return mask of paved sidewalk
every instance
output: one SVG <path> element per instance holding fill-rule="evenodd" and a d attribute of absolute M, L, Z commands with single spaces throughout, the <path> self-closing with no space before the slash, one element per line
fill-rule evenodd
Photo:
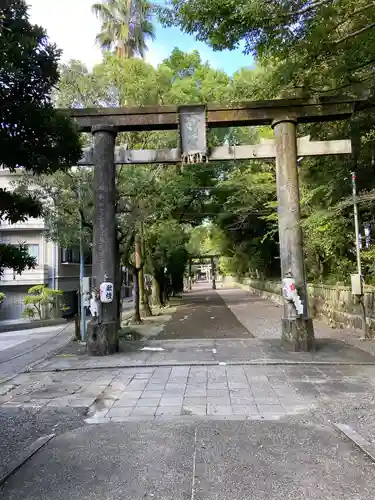
<path fill-rule="evenodd" d="M 245 419 L 272 419 L 302 413 L 335 400 L 353 401 L 359 396 L 373 393 L 375 374 L 375 359 L 371 354 L 337 340 L 319 339 L 317 352 L 311 353 L 294 353 L 282 346 L 279 338 L 271 338 L 268 331 L 265 336 L 242 338 L 152 340 L 124 342 L 126 352 L 107 357 L 95 358 L 82 354 L 63 353 L 41 363 L 30 373 L 19 376 L 3 389 L 1 400 L 4 405 L 35 409 L 48 408 L 82 407 L 87 408 L 89 423 L 140 418 L 158 419 L 168 417 L 233 417 Z M 215 306 L 215 315 L 221 319 L 220 335 L 225 334 L 225 325 L 237 325 L 233 315 L 212 289 L 192 293 L 185 297 L 185 305 L 175 313 L 170 323 L 169 332 L 179 324 L 182 338 L 195 328 L 207 329 L 212 324 L 209 337 L 213 336 L 217 326 L 207 310 L 207 302 Z M 242 321 L 251 329 L 251 324 L 236 312 L 234 305 L 244 302 L 243 296 L 239 297 L 236 290 L 222 292 Z M 247 303 L 247 313 L 255 317 L 262 308 L 252 297 Z M 276 314 L 262 319 L 272 325 L 276 334 Z M 261 331 L 259 323 L 254 320 L 254 333 Z M 196 314 L 184 314 L 189 308 L 196 309 Z M 185 321 L 180 321 L 182 313 Z"/>
<path fill-rule="evenodd" d="M 48 356 L 50 356 L 66 345 L 71 338 L 74 332 L 74 323 L 65 323 L 63 325 L 0 333 L 0 383 L 5 380 L 10 378 L 41 361 Z"/>
<path fill-rule="evenodd" d="M 217 292 L 222 298 L 229 309 L 245 327 L 249 329 L 256 338 L 261 339 L 265 339 L 280 338 L 280 319 L 282 315 L 282 308 L 277 304 L 269 300 L 264 299 L 242 288 L 218 288 Z M 375 356 L 375 340 L 369 340 L 363 339 L 363 331 L 350 328 L 341 329 L 339 328 L 332 328 L 322 319 L 314 318 L 314 326 L 315 338 L 327 338 L 340 341 L 363 350 Z"/>
<path fill-rule="evenodd" d="M 213 291 L 205 285 L 195 286 L 194 292 L 185 295 L 184 299 L 181 305 L 173 316 L 171 321 L 165 326 L 164 331 L 157 337 L 160 339 L 171 339 L 175 340 L 186 339 L 206 339 L 213 338 L 217 339 L 244 338 L 253 338 L 251 330 L 245 327 L 230 310 L 226 307 L 224 302 L 220 295 Z"/>
<path fill-rule="evenodd" d="M 373 397 L 375 384 L 375 366 L 331 366 L 279 365 L 275 366 L 227 366 L 203 367 L 185 366 L 94 371 L 83 372 L 73 371 L 62 373 L 33 373 L 21 375 L 12 381 L 12 385 L 3 386 L 4 394 L 0 399 L 4 407 L 19 407 L 36 412 L 44 408 L 60 408 L 75 407 L 88 409 L 88 423 L 106 422 L 110 419 L 121 420 L 143 417 L 156 420 L 160 417 L 188 416 L 195 417 L 217 416 L 221 417 L 236 416 L 241 419 L 260 418 L 272 419 L 303 412 L 308 413 L 311 409 L 338 401 L 357 403 L 358 398 Z"/>
<path fill-rule="evenodd" d="M 122 353 L 107 357 L 95 358 L 69 350 L 64 354 L 50 358 L 36 368 L 40 371 L 81 370 L 139 367 L 153 367 L 183 365 L 262 364 L 319 363 L 323 364 L 338 363 L 342 364 L 361 363 L 375 364 L 374 352 L 375 342 L 363 342 L 359 340 L 358 333 L 331 329 L 321 321 L 316 320 L 314 324 L 317 341 L 317 350 L 312 353 L 293 353 L 280 343 L 280 325 L 281 309 L 276 305 L 240 289 L 220 289 L 216 292 L 201 286 L 197 289 L 185 295 L 183 302 L 164 327 L 162 333 L 155 338 L 146 338 L 142 341 L 122 341 Z"/>

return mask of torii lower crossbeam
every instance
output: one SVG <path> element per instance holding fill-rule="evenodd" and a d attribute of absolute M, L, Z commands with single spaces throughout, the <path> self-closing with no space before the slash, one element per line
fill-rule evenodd
<path fill-rule="evenodd" d="M 207 158 L 209 162 L 242 160 L 266 159 L 270 160 L 276 158 L 276 148 L 274 140 L 271 140 L 264 143 L 253 145 L 229 146 L 221 146 L 210 149 L 209 154 Z M 115 148 L 115 164 L 119 165 L 126 164 L 175 164 L 181 162 L 181 150 L 177 148 L 166 150 L 129 150 L 124 146 L 119 146 Z M 308 137 L 304 137 L 297 140 L 297 154 L 299 157 L 344 154 L 351 154 L 351 140 L 310 141 Z M 83 151 L 83 156 L 79 163 L 82 166 L 88 166 L 93 165 L 93 148 L 88 148 Z"/>

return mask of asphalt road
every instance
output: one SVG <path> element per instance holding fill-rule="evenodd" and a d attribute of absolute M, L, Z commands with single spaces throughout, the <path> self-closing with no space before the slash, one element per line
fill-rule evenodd
<path fill-rule="evenodd" d="M 58 435 L 67 431 L 80 427 L 83 423 L 83 417 L 84 409 L 77 408 L 55 409 L 41 410 L 36 413 L 32 410 L 28 411 L 24 409 L 1 406 L 0 413 L 0 477 L 7 471 L 9 466 L 15 458 L 20 456 L 24 450 L 40 437 L 45 435 L 54 434 Z"/>
<path fill-rule="evenodd" d="M 37 500 L 51 498 L 55 500 L 114 500 L 122 497 L 131 500 L 149 499 L 168 500 L 257 500 L 304 499 L 337 500 L 372 500 L 375 475 L 373 463 L 349 442 L 333 430 L 331 426 L 304 425 L 273 422 L 166 422 L 159 424 L 141 421 L 124 424 L 110 424 L 87 426 L 60 435 L 51 441 L 7 481 L 0 493 L 6 500 Z"/>

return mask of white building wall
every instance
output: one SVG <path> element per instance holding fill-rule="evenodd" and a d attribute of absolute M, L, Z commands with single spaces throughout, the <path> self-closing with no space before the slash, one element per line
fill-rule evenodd
<path fill-rule="evenodd" d="M 45 225 L 43 219 L 31 219 L 15 224 L 11 224 L 7 221 L 0 221 L 0 241 L 10 244 L 24 243 L 39 246 L 39 255 L 38 264 L 34 269 L 26 270 L 20 275 L 15 274 L 12 269 L 4 269 L 3 275 L 0 279 L 0 290 L 6 294 L 6 298 L 0 309 L 0 320 L 18 319 L 22 316 L 23 308 L 23 298 L 30 287 L 36 284 L 44 284 L 49 287 L 64 290 L 64 302 L 75 310 L 77 303 L 77 297 L 76 293 L 79 289 L 79 264 L 61 263 L 61 256 L 58 246 L 53 242 L 47 240 L 45 236 Z M 0 170 L 0 187 L 11 189 L 11 182 L 19 176 L 6 170 Z M 85 276 L 91 276 L 91 266 L 85 266 Z"/>

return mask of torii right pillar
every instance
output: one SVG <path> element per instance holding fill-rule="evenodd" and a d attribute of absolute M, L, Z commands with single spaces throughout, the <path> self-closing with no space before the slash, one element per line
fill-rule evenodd
<path fill-rule="evenodd" d="M 303 305 L 303 314 L 299 316 L 293 302 L 284 300 L 282 323 L 282 339 L 291 346 L 294 351 L 310 351 L 314 349 L 314 334 L 312 318 L 309 316 L 307 288 L 303 253 L 302 234 L 300 219 L 300 202 L 297 163 L 297 141 L 296 134 L 297 120 L 293 117 L 286 116 L 281 119 L 275 120 L 272 125 L 274 130 L 276 151 L 276 174 L 277 190 L 281 275 L 282 281 L 285 277 L 295 279 L 295 285 Z"/>

